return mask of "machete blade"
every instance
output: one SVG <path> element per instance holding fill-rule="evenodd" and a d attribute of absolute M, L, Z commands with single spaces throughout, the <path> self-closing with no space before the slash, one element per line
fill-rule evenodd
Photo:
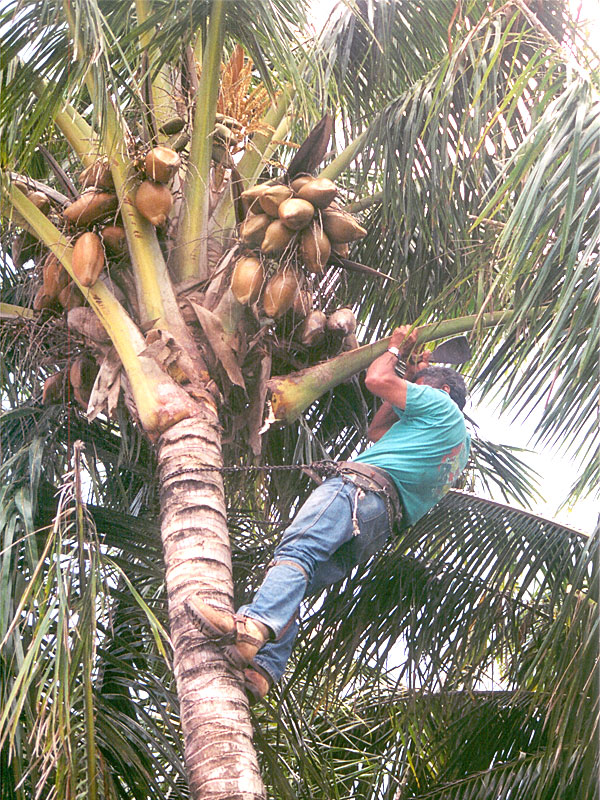
<path fill-rule="evenodd" d="M 431 363 L 461 364 L 470 360 L 472 356 L 472 352 L 468 341 L 465 336 L 457 336 L 446 341 L 434 348 L 429 359 Z"/>

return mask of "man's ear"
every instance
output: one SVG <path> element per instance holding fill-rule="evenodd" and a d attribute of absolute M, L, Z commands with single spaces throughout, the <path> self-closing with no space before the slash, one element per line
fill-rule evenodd
<path fill-rule="evenodd" d="M 449 385 L 448 384 L 444 384 L 441 388 L 442 388 L 442 390 L 449 394 L 451 393 L 451 390 Z"/>

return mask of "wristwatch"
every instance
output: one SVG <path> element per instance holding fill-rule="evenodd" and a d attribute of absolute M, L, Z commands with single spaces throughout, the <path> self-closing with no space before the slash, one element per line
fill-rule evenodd
<path fill-rule="evenodd" d="M 390 346 L 387 351 L 396 357 L 396 363 L 394 366 L 394 370 L 397 375 L 402 378 L 404 377 L 406 370 L 406 362 L 400 352 L 399 348 L 394 346 Z"/>

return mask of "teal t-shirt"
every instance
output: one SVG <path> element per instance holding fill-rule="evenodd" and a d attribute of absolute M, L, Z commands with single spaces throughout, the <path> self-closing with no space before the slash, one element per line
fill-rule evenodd
<path fill-rule="evenodd" d="M 418 385 L 408 382 L 407 387 L 406 409 L 393 408 L 399 418 L 383 436 L 353 460 L 384 469 L 394 480 L 404 504 L 408 523 L 413 524 L 431 509 L 451 487 L 466 465 L 470 447 L 470 437 L 466 430 L 463 415 L 458 407 L 445 391 L 425 385 Z"/>

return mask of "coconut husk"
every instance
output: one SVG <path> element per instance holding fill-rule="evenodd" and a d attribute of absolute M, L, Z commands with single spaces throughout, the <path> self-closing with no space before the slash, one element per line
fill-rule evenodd
<path fill-rule="evenodd" d="M 67 311 L 83 305 L 85 301 L 83 296 L 75 282 L 71 281 L 61 291 L 58 296 L 58 300 L 62 307 Z"/>
<path fill-rule="evenodd" d="M 348 336 L 356 331 L 357 322 L 354 314 L 350 308 L 340 308 L 331 314 L 327 319 L 327 329 L 336 333 L 340 333 L 344 336 Z"/>
<path fill-rule="evenodd" d="M 357 349 L 359 345 L 358 341 L 354 333 L 351 333 L 344 337 L 342 341 L 342 352 Z"/>
<path fill-rule="evenodd" d="M 232 277 L 231 288 L 234 295 L 239 302 L 245 304 L 252 304 L 258 299 L 264 280 L 264 271 L 260 260 L 254 257 L 245 256 L 237 260 Z"/>
<path fill-rule="evenodd" d="M 300 336 L 302 343 L 307 346 L 313 346 L 323 338 L 327 321 L 326 315 L 321 310 L 314 310 L 309 313 L 302 324 Z"/>
<path fill-rule="evenodd" d="M 275 220 L 268 225 L 261 247 L 261 251 L 265 254 L 269 255 L 276 254 L 283 252 L 289 244 L 296 233 L 291 230 L 280 220 Z"/>
<path fill-rule="evenodd" d="M 148 152 L 145 159 L 145 171 L 148 177 L 153 180 L 161 183 L 165 183 L 169 182 L 178 170 L 181 165 L 181 161 L 180 157 L 176 151 L 168 147 L 162 146 L 157 146 Z"/>
<path fill-rule="evenodd" d="M 67 370 L 62 370 L 49 377 L 44 381 L 42 399 L 42 405 L 49 405 L 63 403 L 65 399 L 65 391 L 67 383 Z"/>
<path fill-rule="evenodd" d="M 116 254 L 120 254 L 126 251 L 127 247 L 127 242 L 125 229 L 119 225 L 110 225 L 108 226 L 104 226 L 100 231 L 100 235 L 105 246 L 111 251 Z"/>
<path fill-rule="evenodd" d="M 81 227 L 85 227 L 95 222 L 103 217 L 107 214 L 116 210 L 118 205 L 118 199 L 116 195 L 97 191 L 92 189 L 86 191 L 76 200 L 63 210 L 63 216 L 66 221 Z"/>
<path fill-rule="evenodd" d="M 307 182 L 297 191 L 298 198 L 308 201 L 315 207 L 320 209 L 324 209 L 332 203 L 338 191 L 336 185 L 330 180 L 326 178 L 317 178 Z"/>
<path fill-rule="evenodd" d="M 106 344 L 110 342 L 110 338 L 101 322 L 93 311 L 87 307 L 77 307 L 70 310 L 67 315 L 67 324 L 70 329 L 79 333 L 85 338 L 99 344 Z"/>
<path fill-rule="evenodd" d="M 306 200 L 291 197 L 279 204 L 278 211 L 278 216 L 285 225 L 292 230 L 298 231 L 308 226 L 313 218 L 315 210 L 314 206 Z"/>
<path fill-rule="evenodd" d="M 173 198 L 171 192 L 165 184 L 160 183 L 149 180 L 145 180 L 138 188 L 135 197 L 135 205 L 139 212 L 149 221 L 155 226 L 160 226 L 164 224 L 171 209 L 173 204 Z"/>
<path fill-rule="evenodd" d="M 70 277 L 57 258 L 53 253 L 49 253 L 46 257 L 43 266 L 43 291 L 53 300 L 58 298 L 60 293 L 70 281 Z"/>
<path fill-rule="evenodd" d="M 98 160 L 82 171 L 79 175 L 79 180 L 80 184 L 83 188 L 94 187 L 99 189 L 114 190 L 114 183 L 111 171 L 107 162 L 102 160 Z"/>
<path fill-rule="evenodd" d="M 295 315 L 305 317 L 310 313 L 313 307 L 313 301 L 312 292 L 307 289 L 300 289 L 295 298 L 292 309 Z"/>
<path fill-rule="evenodd" d="M 40 191 L 31 191 L 27 193 L 27 199 L 35 205 L 43 214 L 47 214 L 50 209 L 50 202 L 46 194 Z"/>
<path fill-rule="evenodd" d="M 241 241 L 252 246 L 258 247 L 262 243 L 267 229 L 273 220 L 267 214 L 261 213 L 248 216 L 240 225 L 240 237 Z"/>
<path fill-rule="evenodd" d="M 333 211 L 329 210 L 322 211 L 323 228 L 331 242 L 340 243 L 352 242 L 361 239 L 368 233 L 355 219 L 352 215 L 340 210 Z"/>
<path fill-rule="evenodd" d="M 271 186 L 268 190 L 263 192 L 259 197 L 259 201 L 263 211 L 273 217 L 278 217 L 278 209 L 281 203 L 291 197 L 293 193 L 290 187 L 280 184 L 279 185 Z"/>
<path fill-rule="evenodd" d="M 313 223 L 308 229 L 302 232 L 300 240 L 300 251 L 304 264 L 309 271 L 315 274 L 322 274 L 329 258 L 331 250 L 331 246 L 329 240 L 320 225 Z"/>
<path fill-rule="evenodd" d="M 298 277 L 296 273 L 290 269 L 283 269 L 276 273 L 266 285 L 263 295 L 263 306 L 266 316 L 273 318 L 277 318 L 283 314 L 292 306 L 299 288 Z"/>
<path fill-rule="evenodd" d="M 105 256 L 101 238 L 96 234 L 92 232 L 84 232 L 76 241 L 73 248 L 72 259 L 72 265 L 73 271 L 76 277 L 81 284 L 86 287 L 91 287 L 98 279 L 105 265 Z"/>

